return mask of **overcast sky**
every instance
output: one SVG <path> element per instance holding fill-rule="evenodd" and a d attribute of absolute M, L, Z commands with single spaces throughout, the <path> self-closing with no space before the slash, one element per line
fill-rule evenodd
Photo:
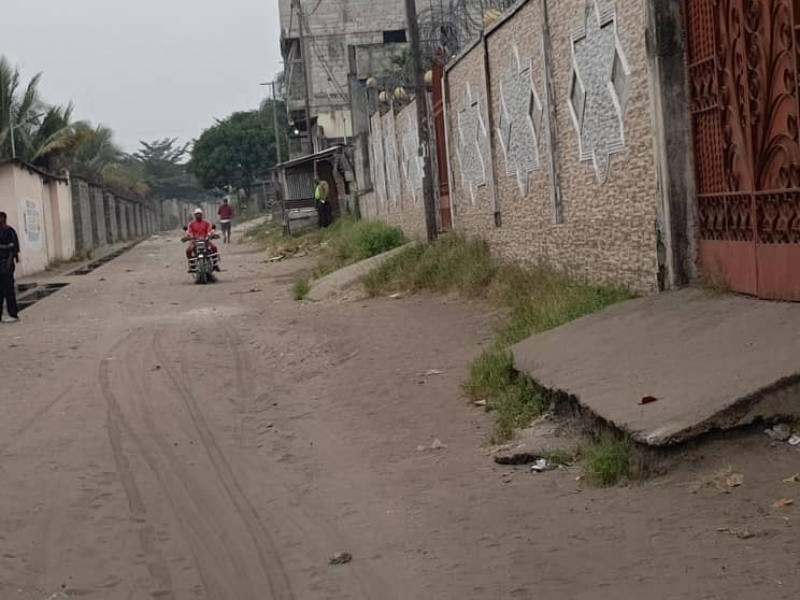
<path fill-rule="evenodd" d="M 134 150 L 140 141 L 174 136 L 186 141 L 198 136 L 205 127 L 234 111 L 256 108 L 269 89 L 258 84 L 270 80 L 280 68 L 278 0 L 0 0 L 3 23 L 0 35 L 0 52 L 21 68 L 26 78 L 43 71 L 41 87 L 45 101 L 57 104 L 75 101 L 77 117 L 113 127 L 119 142 L 126 150 Z"/>

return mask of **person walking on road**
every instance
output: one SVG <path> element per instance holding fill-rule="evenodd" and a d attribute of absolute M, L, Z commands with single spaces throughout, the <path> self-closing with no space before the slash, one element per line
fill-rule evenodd
<path fill-rule="evenodd" d="M 222 231 L 223 243 L 230 243 L 232 224 L 232 220 L 234 212 L 229 203 L 229 199 L 225 197 L 222 204 L 219 206 L 218 213 Z"/>
<path fill-rule="evenodd" d="M 5 323 L 18 322 L 18 311 L 14 278 L 15 266 L 19 259 L 20 247 L 16 230 L 7 224 L 7 216 L 5 212 L 0 212 L 0 318 Z M 9 316 L 2 319 L 3 306 L 4 302 Z"/>
<path fill-rule="evenodd" d="M 329 199 L 330 191 L 330 187 L 327 181 L 316 177 L 315 202 L 318 214 L 319 228 L 326 228 L 331 224 L 332 216 L 332 208 Z"/>

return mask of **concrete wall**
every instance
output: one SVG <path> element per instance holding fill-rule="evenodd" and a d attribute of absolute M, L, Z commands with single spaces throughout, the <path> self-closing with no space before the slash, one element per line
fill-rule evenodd
<path fill-rule="evenodd" d="M 48 224 L 48 216 L 52 217 L 50 207 L 50 193 L 46 191 L 42 177 L 26 168 L 15 164 L 0 165 L 0 209 L 7 214 L 9 224 L 17 231 L 21 249 L 17 275 L 22 276 L 45 270 L 51 258 L 48 252 L 48 228 L 51 240 L 54 238 L 53 224 Z"/>
<path fill-rule="evenodd" d="M 646 5 L 639 0 L 531 0 L 522 2 L 486 31 L 485 37 L 466 50 L 449 68 L 445 79 L 448 153 L 454 226 L 458 230 L 485 238 L 496 253 L 511 261 L 530 264 L 545 263 L 583 279 L 600 283 L 625 285 L 641 293 L 655 292 L 665 281 L 657 231 L 669 228 L 657 207 L 661 202 L 656 164 L 659 160 L 648 52 Z M 407 130 L 414 123 L 404 115 L 408 108 L 396 116 L 372 117 L 370 151 L 374 192 L 361 197 L 362 212 L 401 226 L 412 236 L 425 231 L 422 204 L 410 189 L 408 151 L 413 145 Z M 393 142 L 397 147 L 402 187 L 398 196 L 390 171 L 394 169 Z M 687 203 L 686 196 L 671 200 Z"/>
<path fill-rule="evenodd" d="M 308 26 L 315 42 L 313 46 L 309 43 L 307 48 L 310 71 L 312 115 L 335 110 L 347 110 L 349 100 L 340 90 L 346 89 L 349 69 L 348 46 L 355 45 L 383 43 L 383 31 L 405 29 L 406 23 L 404 4 L 396 0 L 347 0 L 341 3 L 326 1 L 320 3 L 311 14 L 306 8 Z M 280 0 L 281 26 L 287 37 L 299 37 L 297 12 L 291 17 L 291 0 Z M 302 109 L 304 88 L 302 76 L 297 80 L 293 75 L 288 95 L 291 108 Z M 428 0 L 419 0 L 420 7 L 428 7 Z M 302 70 L 302 63 L 297 63 L 294 68 Z"/>
<path fill-rule="evenodd" d="M 94 247 L 103 246 L 106 242 L 106 226 L 105 217 L 104 194 L 103 189 L 99 187 L 90 184 L 89 191 L 91 203 L 91 207 Z"/>
<path fill-rule="evenodd" d="M 477 44 L 450 71 L 447 80 L 448 121 L 447 125 L 450 144 L 450 166 L 452 175 L 451 203 L 453 207 L 454 226 L 466 232 L 487 237 L 494 232 L 496 211 L 498 202 L 492 148 L 492 123 L 489 112 L 491 107 L 485 70 L 485 49 L 483 44 Z"/>
<path fill-rule="evenodd" d="M 88 182 L 82 179 L 76 178 L 72 178 L 71 183 L 71 190 L 75 235 L 75 242 L 77 250 L 87 250 L 94 248 L 91 202 Z"/>
<path fill-rule="evenodd" d="M 119 235 L 116 208 L 116 198 L 112 192 L 105 192 L 103 196 L 104 214 L 106 234 L 106 242 L 109 244 L 113 244 L 120 240 Z"/>
<path fill-rule="evenodd" d="M 179 201 L 176 199 L 162 201 L 161 205 L 160 226 L 162 230 L 169 231 L 180 228 L 183 224 Z"/>
<path fill-rule="evenodd" d="M 22 248 L 20 270 L 21 275 L 31 275 L 43 270 L 55 259 L 71 259 L 77 250 L 87 250 L 126 239 L 134 239 L 154 234 L 158 224 L 156 213 L 151 205 L 120 198 L 78 177 L 69 180 L 58 178 L 19 161 L 0 164 L 0 210 L 7 213 L 10 224 L 18 231 Z"/>
<path fill-rule="evenodd" d="M 56 258 L 64 260 L 70 259 L 76 252 L 74 219 L 70 186 L 68 182 L 58 180 L 50 182 L 45 186 L 48 188 L 55 233 L 53 242 L 50 246 L 51 253 Z"/>
<path fill-rule="evenodd" d="M 122 198 L 117 198 L 117 204 L 116 208 L 117 212 L 117 217 L 120 239 L 122 242 L 131 239 L 131 235 L 129 223 L 127 205 L 128 207 L 128 201 Z"/>
<path fill-rule="evenodd" d="M 416 122 L 416 100 L 395 113 L 392 109 L 382 115 L 375 113 L 371 119 L 370 151 L 373 183 L 373 193 L 367 193 L 361 196 L 359 204 L 362 215 L 376 217 L 403 230 L 409 237 L 424 237 L 426 233 L 422 196 L 423 163 L 418 154 L 418 138 Z"/>

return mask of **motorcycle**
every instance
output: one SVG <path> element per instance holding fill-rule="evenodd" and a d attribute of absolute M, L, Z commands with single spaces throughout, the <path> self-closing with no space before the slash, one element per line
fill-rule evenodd
<path fill-rule="evenodd" d="M 209 245 L 209 241 L 220 238 L 219 234 L 213 233 L 203 238 L 194 238 L 187 236 L 183 237 L 181 241 L 185 243 L 192 241 L 194 242 L 194 256 L 189 259 L 189 273 L 193 275 L 196 284 L 204 284 L 216 282 L 215 272 L 220 272 L 220 261 L 218 253 L 211 253 Z"/>

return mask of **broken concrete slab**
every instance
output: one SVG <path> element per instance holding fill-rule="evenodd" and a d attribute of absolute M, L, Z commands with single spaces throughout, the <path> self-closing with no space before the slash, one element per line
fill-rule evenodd
<path fill-rule="evenodd" d="M 311 287 L 306 299 L 314 301 L 320 301 L 338 294 L 358 284 L 366 274 L 415 244 L 416 241 L 348 266 L 341 269 L 312 282 Z"/>
<path fill-rule="evenodd" d="M 735 295 L 712 296 L 699 290 L 683 290 L 624 302 L 546 333 L 538 334 L 512 348 L 518 369 L 531 375 L 542 386 L 565 394 L 605 422 L 629 434 L 636 441 L 656 447 L 681 443 L 713 429 L 727 429 L 752 423 L 758 419 L 800 416 L 800 304 L 763 301 Z M 655 399 L 642 405 L 644 397 Z"/>

